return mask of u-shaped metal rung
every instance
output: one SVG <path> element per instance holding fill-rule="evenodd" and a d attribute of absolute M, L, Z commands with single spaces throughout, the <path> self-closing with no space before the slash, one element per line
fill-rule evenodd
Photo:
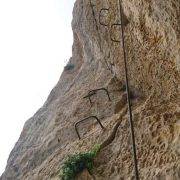
<path fill-rule="evenodd" d="M 90 93 L 100 91 L 102 90 L 105 91 L 108 97 L 109 101 L 111 101 L 110 94 L 109 96 L 109 91 L 105 88 L 97 88 L 99 89 L 95 89 L 88 92 Z"/>
<path fill-rule="evenodd" d="M 101 16 L 103 11 L 108 11 L 109 13 L 109 8 L 102 8 L 99 13 L 99 23 L 104 26 L 108 26 L 108 24 L 103 24 L 105 23 L 101 22 L 101 17 L 103 16 Z"/>
<path fill-rule="evenodd" d="M 97 117 L 98 116 L 90 116 L 86 118 L 75 123 L 74 128 L 75 126 L 75 130 L 79 139 L 81 139 L 80 135 L 78 131 L 78 127 L 77 129 L 78 124 L 79 124 L 84 121 L 89 120 L 91 118 L 92 118 L 96 119 L 102 129 L 104 129 L 104 127 L 100 121 Z"/>
<path fill-rule="evenodd" d="M 112 37 L 112 31 L 113 27 L 117 26 L 121 26 L 121 24 L 119 23 L 114 23 L 116 24 L 112 24 L 111 27 L 111 33 L 110 38 L 111 36 L 111 41 L 115 42 L 119 42 L 118 43 L 122 41 L 118 40 L 117 40 Z"/>
<path fill-rule="evenodd" d="M 88 95 L 87 95 L 84 97 L 82 98 L 88 98 L 90 102 L 91 105 L 92 103 L 91 96 L 95 95 L 96 93 L 97 92 L 92 92 L 91 94 L 89 91 Z"/>
<path fill-rule="evenodd" d="M 109 96 L 109 91 L 105 88 L 100 88 L 96 89 L 89 91 L 88 95 L 82 98 L 88 98 L 90 102 L 91 106 L 92 104 L 91 96 L 95 95 L 97 91 L 101 91 L 101 90 L 105 91 L 108 97 L 109 101 L 111 101 L 110 94 Z"/>

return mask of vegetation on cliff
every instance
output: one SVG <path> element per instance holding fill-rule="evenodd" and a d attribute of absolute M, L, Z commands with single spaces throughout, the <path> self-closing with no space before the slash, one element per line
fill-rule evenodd
<path fill-rule="evenodd" d="M 65 162 L 60 173 L 60 178 L 62 178 L 62 180 L 73 180 L 77 174 L 81 172 L 85 169 L 86 169 L 90 172 L 92 171 L 93 167 L 93 161 L 100 149 L 100 145 L 96 144 L 93 149 L 88 152 L 80 153 L 73 155 L 69 156 L 67 160 Z"/>

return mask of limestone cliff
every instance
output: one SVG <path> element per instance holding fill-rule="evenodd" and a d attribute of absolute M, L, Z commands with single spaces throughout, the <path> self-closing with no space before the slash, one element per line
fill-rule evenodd
<path fill-rule="evenodd" d="M 114 125 L 119 119 L 122 112 L 126 107 L 126 99 L 124 86 L 125 82 L 123 55 L 123 50 L 121 44 L 122 39 L 120 35 L 121 26 L 116 25 L 122 23 L 125 25 L 125 36 L 126 50 L 128 62 L 128 69 L 132 98 L 133 121 L 134 121 L 140 179 L 147 180 L 180 180 L 180 107 L 179 90 L 180 78 L 179 74 L 180 66 L 180 1 L 176 0 L 170 0 L 166 1 L 160 0 L 122 0 L 124 22 L 120 22 L 118 0 L 76 0 L 74 7 L 72 26 L 74 38 L 74 43 L 72 49 L 72 55 L 67 66 L 61 76 L 59 81 L 50 94 L 44 105 L 39 109 L 35 115 L 26 122 L 20 137 L 10 155 L 7 164 L 6 169 L 0 180 L 35 180 L 58 179 L 58 174 L 66 157 L 70 154 L 83 151 L 88 150 L 95 144 L 100 143 L 108 137 Z M 128 116 L 124 115 L 114 141 L 101 152 L 98 156 L 95 163 L 95 168 L 93 173 L 96 179 L 105 180 L 133 179 L 133 163 L 131 149 L 131 138 L 130 134 Z M 82 138 L 80 141 L 73 126 L 75 122 L 91 115 L 97 116 L 105 127 L 103 131 L 93 119 L 80 125 L 79 131 Z M 90 90 L 104 87 L 108 89 L 111 101 L 103 91 L 98 92 L 92 96 L 92 105 L 85 97 Z M 115 42 L 111 40 L 113 39 L 121 42 Z M 103 8 L 107 10 L 100 10 Z"/>

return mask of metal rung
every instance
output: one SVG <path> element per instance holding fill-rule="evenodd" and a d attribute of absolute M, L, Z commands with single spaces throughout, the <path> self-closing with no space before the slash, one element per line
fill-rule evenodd
<path fill-rule="evenodd" d="M 109 8 L 102 8 L 99 13 L 99 23 L 104 26 L 108 26 L 108 24 L 105 24 L 102 22 L 101 21 L 102 12 L 104 11 L 109 12 Z"/>
<path fill-rule="evenodd" d="M 74 128 L 75 126 L 75 130 L 79 139 L 81 139 L 80 135 L 78 131 L 78 127 L 77 129 L 78 124 L 79 124 L 85 121 L 90 119 L 91 118 L 92 118 L 96 119 L 102 129 L 105 129 L 101 122 L 100 121 L 97 116 L 90 116 L 86 118 L 79 121 L 75 123 Z"/>
<path fill-rule="evenodd" d="M 118 40 L 117 40 L 112 37 L 112 32 L 110 36 L 111 37 L 111 41 L 120 43 L 122 41 Z M 114 23 L 116 24 L 112 24 L 111 27 L 111 32 L 113 28 L 113 27 L 117 26 L 121 26 L 121 24 L 119 23 Z"/>
<path fill-rule="evenodd" d="M 96 89 L 89 91 L 87 96 L 83 97 L 84 98 L 88 98 L 90 102 L 91 106 L 92 104 L 91 96 L 95 95 L 97 92 L 98 91 L 103 91 L 101 90 L 105 91 L 108 97 L 109 101 L 111 101 L 110 94 L 109 96 L 109 91 L 105 88 L 100 88 Z"/>

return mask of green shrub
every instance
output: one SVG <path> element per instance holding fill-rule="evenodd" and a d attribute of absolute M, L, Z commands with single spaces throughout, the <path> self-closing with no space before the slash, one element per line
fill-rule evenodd
<path fill-rule="evenodd" d="M 68 63 L 64 68 L 65 71 L 68 71 L 74 69 L 75 65 L 71 63 Z"/>
<path fill-rule="evenodd" d="M 80 153 L 73 155 L 69 156 L 65 163 L 64 164 L 60 173 L 60 178 L 63 180 L 73 180 L 77 174 L 81 172 L 85 169 L 86 169 L 90 172 L 92 172 L 93 166 L 93 161 L 100 149 L 100 145 L 95 145 L 93 149 L 92 150 L 88 152 Z"/>

